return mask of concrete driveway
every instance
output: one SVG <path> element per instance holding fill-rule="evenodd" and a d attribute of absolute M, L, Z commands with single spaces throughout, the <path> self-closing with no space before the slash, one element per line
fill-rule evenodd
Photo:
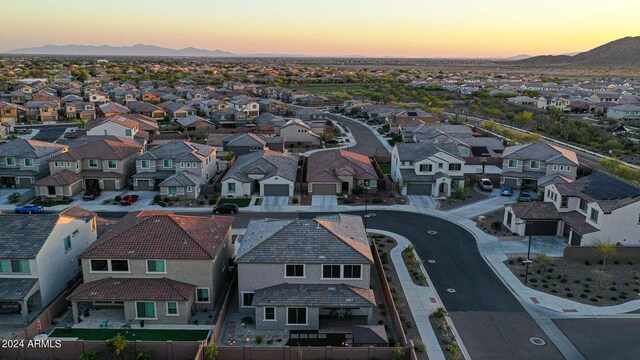
<path fill-rule="evenodd" d="M 10 205 L 8 198 L 11 194 L 16 192 L 20 193 L 22 199 L 23 199 L 29 196 L 29 192 L 34 190 L 30 189 L 0 189 L 0 205 Z"/>
<path fill-rule="evenodd" d="M 338 205 L 337 200 L 337 196 L 335 195 L 312 195 L 312 206 L 336 206 Z"/>
<path fill-rule="evenodd" d="M 289 197 L 285 196 L 265 196 L 263 202 L 263 206 L 287 206 L 289 201 Z"/>
<path fill-rule="evenodd" d="M 531 243 L 531 254 L 545 253 L 552 257 L 563 257 L 564 248 L 568 245 L 563 240 L 554 236 L 532 236 Z M 526 254 L 528 250 L 528 236 L 521 240 L 505 240 L 501 241 L 502 248 L 506 254 Z"/>
<path fill-rule="evenodd" d="M 426 195 L 408 195 L 408 197 L 410 201 L 410 205 L 420 208 L 431 209 L 436 209 L 437 207 L 437 203 L 435 199 L 430 196 Z"/>

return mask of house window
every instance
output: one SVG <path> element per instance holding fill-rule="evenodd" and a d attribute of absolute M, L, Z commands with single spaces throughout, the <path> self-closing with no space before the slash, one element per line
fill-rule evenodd
<path fill-rule="evenodd" d="M 147 260 L 147 272 L 150 273 L 166 273 L 166 269 L 165 264 L 166 266 L 165 260 Z"/>
<path fill-rule="evenodd" d="M 512 214 L 513 213 L 509 212 L 507 214 L 507 219 L 506 224 L 507 226 L 511 226 L 512 218 Z"/>
<path fill-rule="evenodd" d="M 432 165 L 430 164 L 421 164 L 419 170 L 420 168 L 420 172 L 431 172 L 432 170 Z"/>
<path fill-rule="evenodd" d="M 80 162 L 76 162 L 76 169 L 79 170 L 80 168 Z"/>
<path fill-rule="evenodd" d="M 348 279 L 360 279 L 362 278 L 362 274 L 361 265 L 344 265 L 343 268 L 343 278 Z"/>
<path fill-rule="evenodd" d="M 112 260 L 110 261 L 111 267 L 111 271 L 114 272 L 128 272 L 129 270 L 129 265 L 128 260 Z"/>
<path fill-rule="evenodd" d="M 557 171 L 558 167 L 557 165 L 553 165 L 552 168 L 554 171 Z"/>
<path fill-rule="evenodd" d="M 530 163 L 530 168 L 533 169 L 540 169 L 540 161 L 536 160 L 531 160 Z"/>
<path fill-rule="evenodd" d="M 236 183 L 228 183 L 227 186 L 228 192 L 231 193 L 235 193 L 236 191 Z"/>
<path fill-rule="evenodd" d="M 588 204 L 584 199 L 580 199 L 580 203 L 579 207 L 582 212 L 585 213 L 587 212 Z"/>
<path fill-rule="evenodd" d="M 460 171 L 461 169 L 461 164 L 459 163 L 452 163 L 454 164 L 449 164 L 449 171 Z"/>
<path fill-rule="evenodd" d="M 117 169 L 117 161 L 115 160 L 108 160 L 108 169 Z"/>
<path fill-rule="evenodd" d="M 33 159 L 27 158 L 25 160 L 24 158 L 25 166 L 28 167 L 32 167 L 33 165 Z"/>
<path fill-rule="evenodd" d="M 155 302 L 136 302 L 136 319 L 156 319 L 156 307 Z"/>
<path fill-rule="evenodd" d="M 149 169 L 150 167 L 150 161 L 148 160 L 142 160 L 141 163 L 141 168 L 145 169 Z"/>
<path fill-rule="evenodd" d="M 564 165 L 560 165 L 559 167 L 559 171 L 564 171 L 565 166 Z"/>
<path fill-rule="evenodd" d="M 305 308 L 287 308 L 287 325 L 307 325 L 307 309 Z"/>
<path fill-rule="evenodd" d="M 243 292 L 242 295 L 242 306 L 245 307 L 251 307 L 253 302 L 254 294 L 253 292 Z"/>
<path fill-rule="evenodd" d="M 208 303 L 210 302 L 209 289 L 210 288 L 196 288 L 196 302 L 199 303 Z"/>
<path fill-rule="evenodd" d="M 187 168 L 191 168 L 192 163 L 191 162 L 187 162 L 186 165 Z"/>
<path fill-rule="evenodd" d="M 180 162 L 180 168 L 185 168 L 185 163 L 184 162 Z"/>
<path fill-rule="evenodd" d="M 590 218 L 594 223 L 598 223 L 599 211 L 595 209 L 591 209 Z"/>
<path fill-rule="evenodd" d="M 275 307 L 265 307 L 264 310 L 264 321 L 276 321 L 276 311 Z"/>
<path fill-rule="evenodd" d="M 323 269 L 322 276 L 323 279 L 339 279 L 341 276 L 340 269 L 341 271 L 341 266 L 339 265 L 323 265 Z"/>
<path fill-rule="evenodd" d="M 132 136 L 132 130 L 130 129 L 126 129 L 125 131 L 125 135 L 128 136 Z"/>
<path fill-rule="evenodd" d="M 92 272 L 101 272 L 108 271 L 108 260 L 91 260 L 90 263 Z"/>
<path fill-rule="evenodd" d="M 468 156 L 469 154 L 469 150 L 466 148 L 462 148 L 460 151 L 461 155 L 464 156 Z"/>
<path fill-rule="evenodd" d="M 517 168 L 518 166 L 518 160 L 508 160 L 508 167 L 511 168 Z"/>
<path fill-rule="evenodd" d="M 566 171 L 569 172 L 571 171 L 571 166 L 566 166 Z"/>
<path fill-rule="evenodd" d="M 9 264 L 10 264 L 9 260 L 0 260 L 0 273 L 9 273 L 9 268 L 10 268 Z"/>
<path fill-rule="evenodd" d="M 286 264 L 285 267 L 285 277 L 289 278 L 300 277 L 305 277 L 304 270 L 304 265 L 302 264 Z"/>
<path fill-rule="evenodd" d="M 11 269 L 13 273 L 30 273 L 30 269 L 28 260 L 11 260 Z"/>
<path fill-rule="evenodd" d="M 178 303 L 174 301 L 168 301 L 170 302 L 166 302 L 166 316 L 179 316 L 178 307 Z"/>
<path fill-rule="evenodd" d="M 172 168 L 173 166 L 173 160 L 169 159 L 165 159 L 164 161 L 163 159 L 163 167 L 166 168 Z M 181 163 L 181 167 L 184 167 L 183 164 L 184 163 Z"/>
<path fill-rule="evenodd" d="M 443 168 L 443 163 L 438 163 L 438 168 L 441 169 Z"/>
<path fill-rule="evenodd" d="M 94 159 L 89 159 L 89 167 L 93 168 L 97 168 L 98 166 L 98 160 Z"/>
<path fill-rule="evenodd" d="M 564 196 L 561 197 L 561 202 L 560 207 L 563 208 L 567 208 L 568 206 L 568 197 Z"/>
<path fill-rule="evenodd" d="M 16 165 L 16 161 L 15 157 L 7 157 L 6 160 L 6 164 L 9 165 Z"/>
<path fill-rule="evenodd" d="M 187 186 L 187 192 L 192 192 L 193 190 L 192 186 Z"/>
<path fill-rule="evenodd" d="M 71 236 L 67 236 L 63 239 L 65 252 L 69 251 L 70 250 L 72 246 L 71 245 Z"/>

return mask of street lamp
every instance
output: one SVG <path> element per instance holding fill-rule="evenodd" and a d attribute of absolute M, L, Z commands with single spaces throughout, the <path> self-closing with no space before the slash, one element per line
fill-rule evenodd
<path fill-rule="evenodd" d="M 525 275 L 524 284 L 528 284 L 528 275 L 529 265 L 533 262 L 530 258 L 531 252 L 531 241 L 532 243 L 531 231 L 529 231 L 528 240 L 528 247 L 527 256 L 523 263 L 526 266 L 525 271 Z M 533 224 L 533 221 L 529 221 L 525 220 L 525 221 L 518 223 L 515 224 L 517 225 L 528 225 Z M 525 228 L 525 235 L 527 231 L 525 226 Z"/>

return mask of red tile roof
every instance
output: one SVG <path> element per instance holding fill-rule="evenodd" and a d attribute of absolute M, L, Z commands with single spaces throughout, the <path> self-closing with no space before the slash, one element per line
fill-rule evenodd
<path fill-rule="evenodd" d="M 331 150 L 317 152 L 310 155 L 308 160 L 307 177 L 307 182 L 337 182 L 341 181 L 337 176 L 353 176 L 360 180 L 374 180 L 378 178 L 374 168 L 369 158 L 363 155 L 344 150 Z"/>
<path fill-rule="evenodd" d="M 143 211 L 128 214 L 90 246 L 79 256 L 83 258 L 111 258 L 134 259 L 214 259 L 224 245 L 227 236 L 234 218 L 222 216 L 184 216 L 176 215 L 170 212 L 154 211 Z"/>
<path fill-rule="evenodd" d="M 186 301 L 190 299 L 194 296 L 196 286 L 189 284 L 172 280 L 165 278 L 149 279 L 139 278 L 107 278 L 82 284 L 66 299 L 73 301 Z"/>
<path fill-rule="evenodd" d="M 80 159 L 122 160 L 127 158 L 134 154 L 139 153 L 143 148 L 143 146 L 135 144 L 118 142 L 110 140 L 104 140 L 100 140 L 92 141 L 79 146 L 67 152 L 54 157 L 49 161 L 74 161 Z"/>

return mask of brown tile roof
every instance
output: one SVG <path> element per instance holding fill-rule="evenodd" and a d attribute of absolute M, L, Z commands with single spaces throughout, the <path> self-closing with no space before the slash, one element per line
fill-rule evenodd
<path fill-rule="evenodd" d="M 561 220 L 568 224 L 569 226 L 582 235 L 598 231 L 598 229 L 587 223 L 584 215 L 576 211 L 566 212 L 558 212 L 554 204 L 550 202 L 522 202 L 524 203 L 507 204 L 506 207 L 511 207 L 516 217 L 525 220 L 542 220 Z"/>
<path fill-rule="evenodd" d="M 217 216 L 186 216 L 176 215 L 170 212 L 154 211 L 144 211 L 128 214 L 90 246 L 79 256 L 83 258 L 165 259 L 214 259 L 224 244 L 226 236 L 230 229 L 233 221 L 233 217 Z"/>
<path fill-rule="evenodd" d="M 344 150 L 332 150 L 328 151 L 323 151 L 314 153 L 309 156 L 307 170 L 307 182 L 333 182 L 340 181 L 339 176 L 353 176 L 357 179 L 363 180 L 367 179 L 374 180 L 378 178 L 369 158 L 363 155 Z"/>
<path fill-rule="evenodd" d="M 78 206 L 71 206 L 60 213 L 60 216 L 63 217 L 78 219 L 88 221 L 92 219 L 98 215 L 93 212 Z"/>
<path fill-rule="evenodd" d="M 144 148 L 140 145 L 109 140 L 100 139 L 83 144 L 63 154 L 54 157 L 49 161 L 67 161 L 81 159 L 118 160 L 126 159 L 134 154 L 139 153 Z"/>
<path fill-rule="evenodd" d="M 69 170 L 65 169 L 59 172 L 37 180 L 35 184 L 38 186 L 57 186 L 70 185 L 82 180 L 82 176 Z"/>
<path fill-rule="evenodd" d="M 152 279 L 134 278 L 107 278 L 82 284 L 66 299 L 73 301 L 186 301 L 190 299 L 194 296 L 196 286 L 189 284 L 172 280 L 165 278 Z"/>

